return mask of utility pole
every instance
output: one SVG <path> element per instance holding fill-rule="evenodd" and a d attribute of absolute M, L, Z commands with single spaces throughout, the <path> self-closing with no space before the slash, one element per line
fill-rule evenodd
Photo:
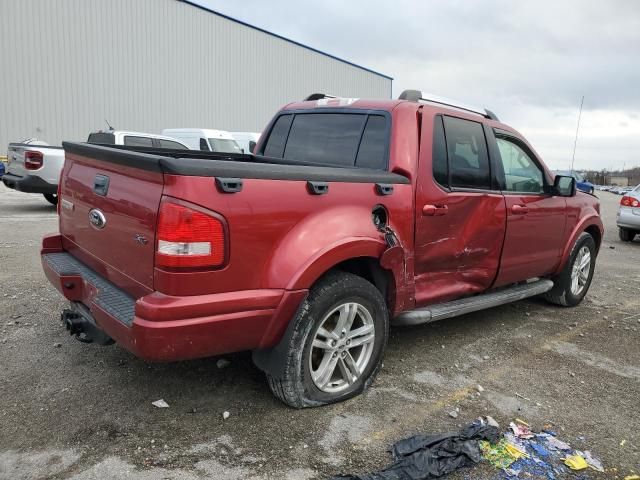
<path fill-rule="evenodd" d="M 571 171 L 573 174 L 574 166 L 576 149 L 580 122 L 583 106 L 584 98 L 584 94 L 581 99 L 577 125 L 573 151 L 571 167 Z"/>

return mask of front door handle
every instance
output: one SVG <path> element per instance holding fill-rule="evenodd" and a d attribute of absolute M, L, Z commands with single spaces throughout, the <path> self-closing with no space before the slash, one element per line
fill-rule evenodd
<path fill-rule="evenodd" d="M 424 216 L 441 216 L 446 214 L 448 210 L 447 205 L 432 205 L 428 204 L 423 206 L 422 212 Z"/>
<path fill-rule="evenodd" d="M 511 209 L 513 214 L 525 214 L 529 212 L 529 208 L 525 205 L 513 205 Z"/>

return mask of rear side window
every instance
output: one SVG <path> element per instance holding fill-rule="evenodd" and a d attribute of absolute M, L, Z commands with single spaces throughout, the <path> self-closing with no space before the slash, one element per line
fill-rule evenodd
<path fill-rule="evenodd" d="M 115 136 L 111 133 L 101 132 L 96 133 L 91 133 L 88 138 L 87 142 L 95 144 L 102 144 L 111 145 L 115 144 Z"/>
<path fill-rule="evenodd" d="M 210 151 L 210 149 L 206 139 L 204 138 L 200 138 L 199 147 L 200 145 L 200 150 L 205 151 Z"/>
<path fill-rule="evenodd" d="M 266 156 L 285 159 L 306 164 L 330 165 L 345 167 L 356 167 L 379 169 L 385 169 L 387 165 L 388 147 L 388 122 L 386 116 L 357 113 L 302 113 L 282 115 L 276 120 L 262 153 Z"/>
<path fill-rule="evenodd" d="M 281 115 L 276 121 L 272 129 L 263 153 L 266 157 L 282 158 L 293 115 Z"/>
<path fill-rule="evenodd" d="M 361 168 L 384 169 L 386 165 L 387 149 L 386 121 L 385 117 L 378 115 L 370 115 L 368 118 L 357 155 L 356 162 L 356 166 Z"/>
<path fill-rule="evenodd" d="M 177 149 L 187 149 L 187 147 L 177 142 L 171 141 L 169 140 L 159 139 L 159 142 L 160 148 Z"/>
<path fill-rule="evenodd" d="M 450 179 L 450 187 L 457 188 L 491 189 L 490 171 L 488 153 L 482 123 L 446 116 L 443 119 L 445 132 L 448 164 Z"/>
<path fill-rule="evenodd" d="M 151 138 L 138 136 L 124 136 L 124 145 L 130 146 L 143 147 L 153 147 L 153 142 Z"/>

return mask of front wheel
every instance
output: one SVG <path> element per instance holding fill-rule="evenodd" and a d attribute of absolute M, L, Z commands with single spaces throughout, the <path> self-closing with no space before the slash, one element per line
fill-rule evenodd
<path fill-rule="evenodd" d="M 360 277 L 347 272 L 332 272 L 320 280 L 313 288 L 293 321 L 294 332 L 284 353 L 284 373 L 278 378 L 267 374 L 269 385 L 274 395 L 286 404 L 298 408 L 317 406 L 341 401 L 359 394 L 369 386 L 380 369 L 388 335 L 388 312 L 383 296 L 374 285 Z"/>
<path fill-rule="evenodd" d="M 569 257 L 569 260 L 563 270 L 554 280 L 554 286 L 552 290 L 543 295 L 545 299 L 554 304 L 565 306 L 575 306 L 579 304 L 586 294 L 589 288 L 594 274 L 596 255 L 596 245 L 592 236 L 584 231 L 578 238 Z"/>
<path fill-rule="evenodd" d="M 53 205 L 57 205 L 58 201 L 58 196 L 55 194 L 43 194 L 44 198 L 50 203 Z"/>
<path fill-rule="evenodd" d="M 636 231 L 624 228 L 619 227 L 619 237 L 621 241 L 625 242 L 629 242 L 633 241 L 636 235 Z"/>

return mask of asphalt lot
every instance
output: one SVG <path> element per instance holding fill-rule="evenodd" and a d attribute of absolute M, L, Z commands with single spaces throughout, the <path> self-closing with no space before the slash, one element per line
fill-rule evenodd
<path fill-rule="evenodd" d="M 215 358 L 174 364 L 146 364 L 118 347 L 87 346 L 69 337 L 58 322 L 64 301 L 42 275 L 38 251 L 41 236 L 57 229 L 55 210 L 42 197 L 10 191 L 0 186 L 0 479 L 202 479 L 316 479 L 334 474 L 373 471 L 388 463 L 387 447 L 396 440 L 415 433 L 449 431 L 481 415 L 492 415 L 503 427 L 516 416 L 536 426 L 552 423 L 562 439 L 601 458 L 608 473 L 587 472 L 588 478 L 620 478 L 640 470 L 640 241 L 625 245 L 618 240 L 614 219 L 619 196 L 600 192 L 606 233 L 591 291 L 582 305 L 571 310 L 554 307 L 535 299 L 425 326 L 392 330 L 384 366 L 376 382 L 365 395 L 334 406 L 300 411 L 287 408 L 271 396 L 262 374 L 252 365 L 249 353 L 226 356 L 231 364 L 220 370 Z M 498 472 L 484 463 L 448 478 L 493 478 Z M 150 403 L 163 398 L 171 407 L 160 409 Z M 447 413 L 459 407 L 457 420 Z M 477 384 L 485 389 L 477 396 Z"/>

